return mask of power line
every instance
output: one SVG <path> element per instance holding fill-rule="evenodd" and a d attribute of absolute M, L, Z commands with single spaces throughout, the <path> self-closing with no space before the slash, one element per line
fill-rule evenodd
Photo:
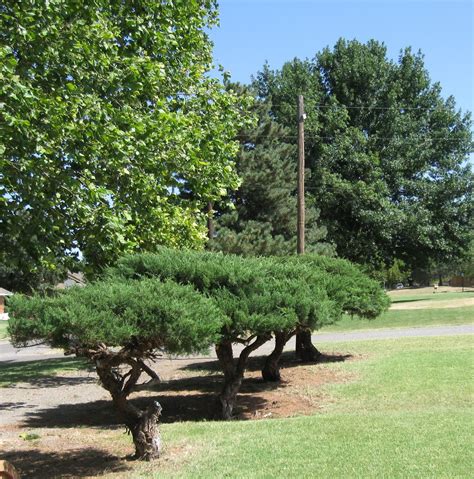
<path fill-rule="evenodd" d="M 399 106 L 385 107 L 387 106 L 369 105 L 364 106 L 348 105 L 341 104 L 333 105 L 319 104 L 315 104 L 310 106 L 313 107 L 323 109 L 338 109 L 345 110 L 343 109 L 358 110 L 377 110 L 388 111 L 392 110 L 401 112 L 408 111 L 435 111 L 439 110 L 444 107 L 444 105 L 433 107 L 419 107 Z M 275 103 L 270 100 L 267 105 L 271 107 L 276 106 L 292 106 L 290 102 L 277 102 Z M 265 105 L 265 102 L 261 102 L 262 105 Z"/>
<path fill-rule="evenodd" d="M 368 140 L 374 139 L 381 140 L 397 140 L 404 141 L 417 140 L 421 140 L 425 142 L 434 141 L 459 141 L 459 138 L 445 137 L 435 137 L 423 138 L 403 137 L 398 136 L 388 137 L 380 137 L 374 134 L 364 138 Z M 307 139 L 337 140 L 341 137 L 339 136 L 309 135 L 305 135 L 306 140 Z M 282 136 L 278 136 L 275 140 L 276 141 L 283 139 L 296 139 L 299 137 L 296 135 L 286 135 Z M 276 135 L 264 134 L 266 135 L 255 133 L 256 139 L 261 138 L 274 138 Z M 244 139 L 252 136 L 251 134 L 247 135 L 242 134 L 235 137 L 239 139 Z M 341 133 L 342 137 L 345 133 Z"/>

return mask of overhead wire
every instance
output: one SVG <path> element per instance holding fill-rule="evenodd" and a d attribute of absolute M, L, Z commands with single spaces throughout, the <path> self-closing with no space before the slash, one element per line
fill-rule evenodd
<path fill-rule="evenodd" d="M 381 137 L 373 134 L 366 137 L 367 140 L 371 139 L 384 140 L 398 140 L 402 141 L 415 140 L 422 140 L 425 142 L 436 140 L 437 141 L 459 141 L 459 138 L 445 137 L 440 137 L 418 138 L 397 136 L 389 137 Z M 305 139 L 314 139 L 331 140 L 335 140 L 339 138 L 338 136 L 310 135 L 305 134 Z M 297 139 L 299 135 L 284 135 L 282 136 L 278 135 L 275 141 L 283 139 Z M 256 140 L 260 138 L 274 138 L 276 135 L 267 134 L 263 135 L 259 134 L 255 134 Z M 236 138 L 243 140 L 251 135 L 237 135 Z M 341 132 L 341 136 L 347 133 L 348 132 Z M 249 144 L 254 141 L 249 140 Z"/>

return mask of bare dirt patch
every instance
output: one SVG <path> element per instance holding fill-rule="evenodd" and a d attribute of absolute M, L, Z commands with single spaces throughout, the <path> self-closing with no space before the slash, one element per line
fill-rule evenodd
<path fill-rule="evenodd" d="M 17 384 L 0 390 L 0 457 L 11 461 L 20 471 L 23 478 L 95 477 L 110 474 L 114 477 L 133 477 L 132 463 L 124 459 L 131 451 L 131 443 L 114 413 L 108 395 L 96 382 L 95 373 L 79 371 Z M 237 418 L 243 420 L 277 418 L 309 414 L 322 410 L 329 400 L 323 386 L 352 380 L 351 376 L 329 365 L 335 362 L 356 360 L 361 358 L 336 354 L 323 357 L 319 364 L 302 364 L 294 360 L 290 354 L 285 354 L 282 364 L 282 381 L 278 383 L 264 383 L 260 375 L 262 358 L 253 358 L 238 398 Z M 156 397 L 163 406 L 162 422 L 214 420 L 216 397 L 222 385 L 217 360 L 208 359 L 160 360 L 157 367 L 163 381 L 151 390 L 135 393 L 132 399 L 138 403 L 145 403 Z M 36 439 L 29 440 L 27 434 Z"/>

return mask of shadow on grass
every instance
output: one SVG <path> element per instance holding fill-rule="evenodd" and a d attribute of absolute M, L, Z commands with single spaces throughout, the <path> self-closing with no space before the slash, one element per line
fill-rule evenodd
<path fill-rule="evenodd" d="M 31 406 L 27 403 L 23 402 L 8 402 L 4 403 L 0 403 L 0 411 L 7 410 L 12 410 L 30 407 Z"/>
<path fill-rule="evenodd" d="M 414 299 L 399 299 L 397 298 L 396 300 L 392 300 L 392 304 L 410 303 L 413 302 L 427 301 L 427 299 L 426 298 Z"/>
<path fill-rule="evenodd" d="M 6 386 L 20 382 L 25 382 L 42 387 L 55 387 L 63 385 L 72 385 L 89 380 L 91 378 L 71 378 L 54 376 L 55 373 L 68 371 L 87 370 L 91 368 L 91 364 L 82 359 L 69 357 L 65 358 L 45 359 L 34 361 L 15 362 L 11 361 L 0 361 L 0 386 Z M 95 382 L 95 379 L 90 380 Z"/>
<path fill-rule="evenodd" d="M 78 478 L 94 476 L 99 476 L 106 472 L 124 472 L 130 469 L 124 461 L 101 450 L 93 448 L 81 448 L 83 449 L 60 452 L 41 452 L 34 449 L 19 451 L 13 451 L 2 453 L 1 458 L 7 460 L 12 463 L 19 472 L 22 479 L 54 478 L 73 477 Z M 123 477 L 132 477 L 124 475 Z"/>
<path fill-rule="evenodd" d="M 281 371 L 290 368 L 298 367 L 304 365 L 322 364 L 324 363 L 343 362 L 353 357 L 349 354 L 323 354 L 314 362 L 303 362 L 295 358 L 294 352 L 284 352 L 281 357 L 280 362 Z M 218 360 L 203 360 L 188 364 L 180 368 L 183 370 L 207 372 L 220 372 L 220 366 Z M 251 357 L 246 370 L 251 372 L 260 371 L 264 364 L 267 356 L 265 355 Z"/>
<path fill-rule="evenodd" d="M 207 372 L 203 375 L 173 379 L 156 385 L 142 397 L 132 398 L 130 402 L 143 409 L 152 401 L 157 399 L 163 407 L 162 423 L 185 421 L 219 420 L 215 413 L 219 410 L 217 397 L 222 387 L 222 378 L 217 360 L 205 360 L 181 367 L 182 370 Z M 30 428 L 91 426 L 96 427 L 116 427 L 123 424 L 113 408 L 111 401 L 103 400 L 76 404 L 64 404 L 51 409 L 44 409 L 29 413 L 24 421 L 24 425 Z M 266 392 L 278 389 L 282 390 L 290 384 L 285 381 L 285 370 L 302 365 L 315 363 L 302 363 L 294 359 L 293 353 L 285 353 L 281 361 L 283 380 L 279 383 L 265 382 L 259 377 L 245 377 L 237 399 L 235 414 L 237 418 L 245 419 L 267 408 L 269 402 L 264 396 Z M 352 357 L 351 355 L 323 355 L 318 363 L 342 362 Z M 249 364 L 249 371 L 259 371 L 266 357 L 253 357 Z"/>

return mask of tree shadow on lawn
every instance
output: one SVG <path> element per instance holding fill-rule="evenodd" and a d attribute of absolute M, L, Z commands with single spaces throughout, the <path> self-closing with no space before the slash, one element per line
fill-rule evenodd
<path fill-rule="evenodd" d="M 181 370 L 196 371 L 204 371 L 211 374 L 173 379 L 158 384 L 138 397 L 130 399 L 132 403 L 141 408 L 146 408 L 151 401 L 158 400 L 164 409 L 160 422 L 169 423 L 184 421 L 204 421 L 219 420 L 215 413 L 219 411 L 218 395 L 222 387 L 222 376 L 218 362 L 205 360 L 183 366 Z M 122 424 L 113 407 L 111 401 L 100 400 L 76 404 L 65 404 L 49 409 L 36 410 L 28 414 L 23 425 L 29 428 L 90 426 L 95 427 L 116 427 Z M 235 416 L 240 419 L 249 419 L 269 407 L 269 401 L 265 396 L 267 392 L 285 388 L 292 383 L 284 380 L 285 369 L 316 363 L 303 363 L 294 359 L 293 353 L 285 353 L 282 359 L 282 368 L 283 380 L 279 382 L 265 382 L 254 372 L 259 372 L 266 357 L 255 357 L 250 361 L 248 370 L 251 376 L 244 378 L 235 409 Z M 351 358 L 351 355 L 323 355 L 318 363 L 340 362 Z"/>
<path fill-rule="evenodd" d="M 90 427 L 111 428 L 122 428 L 123 423 L 113 407 L 112 401 L 101 400 L 76 404 L 64 404 L 53 408 L 36 410 L 27 414 L 21 426 L 29 429 L 48 428 Z M 216 415 L 218 403 L 217 394 L 220 388 L 207 392 L 199 392 L 185 393 L 181 391 L 191 388 L 183 385 L 179 386 L 175 383 L 187 380 L 177 380 L 172 383 L 178 392 L 153 393 L 145 397 L 141 397 L 130 400 L 135 406 L 145 409 L 153 400 L 158 400 L 164 409 L 159 422 L 170 423 L 185 421 L 205 421 L 220 420 Z M 257 394 L 244 392 L 239 394 L 235 411 L 237 417 L 242 418 L 257 410 L 264 409 L 267 404 L 267 400 Z"/>
<path fill-rule="evenodd" d="M 19 472 L 22 479 L 54 478 L 73 477 L 83 477 L 98 476 L 108 472 L 123 472 L 129 470 L 129 466 L 122 460 L 104 451 L 93 448 L 83 448 L 76 450 L 70 450 L 58 452 L 42 452 L 35 449 L 16 451 L 11 451 L 2 453 L 1 458 L 7 460 L 12 463 Z M 122 477 L 133 477 L 125 475 Z"/>
<path fill-rule="evenodd" d="M 62 376 L 56 375 L 51 376 L 40 376 L 36 378 L 31 378 L 27 380 L 22 380 L 21 383 L 27 383 L 29 386 L 22 386 L 15 383 L 12 387 L 19 389 L 25 388 L 26 389 L 31 389 L 30 386 L 38 388 L 54 388 L 66 386 L 66 387 L 79 386 L 86 384 L 94 384 L 98 382 L 98 378 L 93 376 L 87 377 L 82 376 L 74 377 Z"/>

